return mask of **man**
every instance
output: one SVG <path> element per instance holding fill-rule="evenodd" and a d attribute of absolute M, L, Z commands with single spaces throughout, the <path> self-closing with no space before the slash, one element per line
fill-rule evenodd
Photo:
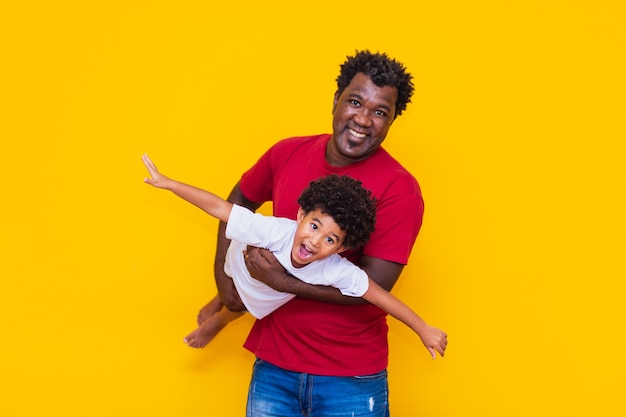
<path fill-rule="evenodd" d="M 422 222 L 423 202 L 417 180 L 381 147 L 393 122 L 405 109 L 413 93 L 412 77 L 400 63 L 384 54 L 359 51 L 341 65 L 333 107 L 333 134 L 291 138 L 279 142 L 267 151 L 252 168 L 245 173 L 228 198 L 231 202 L 256 210 L 263 202 L 273 200 L 274 216 L 294 218 L 297 212 L 297 197 L 310 181 L 329 174 L 348 175 L 361 181 L 377 200 L 376 229 L 367 245 L 345 256 L 362 267 L 373 280 L 387 290 L 392 289 L 408 259 Z M 344 297 L 335 288 L 306 284 L 288 275 L 269 252 L 255 248 L 249 248 L 246 265 L 253 276 L 280 291 L 297 294 L 295 298 L 262 320 L 256 321 L 244 346 L 257 356 L 249 389 L 247 417 L 286 417 L 307 415 L 326 416 L 388 416 L 387 363 L 388 359 L 387 326 L 384 311 L 359 299 Z M 229 278 L 224 275 L 223 262 L 228 245 L 221 225 L 215 267 L 216 282 L 222 303 L 230 310 L 241 311 L 243 307 Z M 213 313 L 216 307 L 209 304 L 200 312 L 199 321 Z"/>

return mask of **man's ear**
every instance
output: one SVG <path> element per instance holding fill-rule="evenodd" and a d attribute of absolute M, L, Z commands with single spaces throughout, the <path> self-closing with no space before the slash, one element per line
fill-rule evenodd
<path fill-rule="evenodd" d="M 337 106 L 337 105 L 340 95 L 338 90 L 337 90 L 334 95 L 332 111 L 333 115 L 335 110 Z"/>

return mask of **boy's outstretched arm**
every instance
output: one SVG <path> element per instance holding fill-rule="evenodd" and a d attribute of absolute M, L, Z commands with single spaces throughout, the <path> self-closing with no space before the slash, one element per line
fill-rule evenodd
<path fill-rule="evenodd" d="M 442 330 L 429 325 L 403 302 L 370 279 L 368 289 L 362 298 L 371 303 L 379 307 L 392 316 L 401 321 L 417 333 L 424 345 L 435 360 L 437 351 L 443 358 L 447 344 L 447 334 Z"/>
<path fill-rule="evenodd" d="M 232 207 L 231 203 L 210 192 L 172 179 L 160 173 L 154 164 L 145 153 L 142 157 L 143 162 L 151 176 L 144 178 L 145 182 L 155 187 L 168 190 L 185 200 L 201 209 L 210 215 L 224 222 L 228 221 Z"/>

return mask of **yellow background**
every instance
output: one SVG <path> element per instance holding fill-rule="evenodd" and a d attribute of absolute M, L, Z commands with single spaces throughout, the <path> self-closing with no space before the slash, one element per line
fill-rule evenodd
<path fill-rule="evenodd" d="M 447 357 L 432 361 L 411 330 L 390 319 L 390 368 L 391 410 L 393 416 L 520 416 L 625 415 L 624 260 L 624 184 L 626 7 L 622 1 L 493 0 L 433 2 L 329 1 L 160 2 L 156 1 L 4 2 L 0 16 L 1 61 L 0 164 L 1 375 L 0 412 L 1 416 L 243 416 L 252 355 L 240 347 L 252 322 L 248 317 L 229 327 L 205 350 L 191 350 L 181 340 L 193 328 L 196 310 L 215 293 L 211 272 L 217 222 L 172 196 L 145 186 L 140 155 L 147 151 L 163 172 L 226 196 L 241 173 L 269 146 L 283 137 L 328 132 L 331 127 L 331 104 L 340 63 L 357 49 L 382 50 L 404 62 L 415 77 L 416 93 L 405 114 L 396 121 L 384 146 L 420 180 L 426 202 L 425 222 L 408 267 L 393 292 L 450 335 Z"/>

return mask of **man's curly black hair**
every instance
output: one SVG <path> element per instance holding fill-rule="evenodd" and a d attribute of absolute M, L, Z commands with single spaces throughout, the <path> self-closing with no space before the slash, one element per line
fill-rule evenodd
<path fill-rule="evenodd" d="M 356 51 L 355 56 L 348 56 L 346 61 L 340 67 L 340 73 L 336 80 L 338 88 L 338 95 L 341 95 L 357 73 L 363 73 L 369 77 L 376 86 L 380 87 L 389 86 L 397 88 L 398 92 L 398 96 L 396 104 L 396 111 L 394 118 L 402 114 L 409 102 L 410 104 L 414 89 L 412 81 L 413 76 L 407 72 L 403 64 L 383 53 L 372 53 L 368 50 L 363 51 Z"/>
<path fill-rule="evenodd" d="M 298 203 L 307 214 L 317 208 L 324 213 L 330 215 L 346 235 L 342 245 L 348 248 L 356 248 L 366 243 L 374 229 L 376 217 L 376 199 L 371 196 L 371 192 L 363 187 L 362 182 L 347 176 L 330 175 L 311 182 L 298 198 Z"/>

